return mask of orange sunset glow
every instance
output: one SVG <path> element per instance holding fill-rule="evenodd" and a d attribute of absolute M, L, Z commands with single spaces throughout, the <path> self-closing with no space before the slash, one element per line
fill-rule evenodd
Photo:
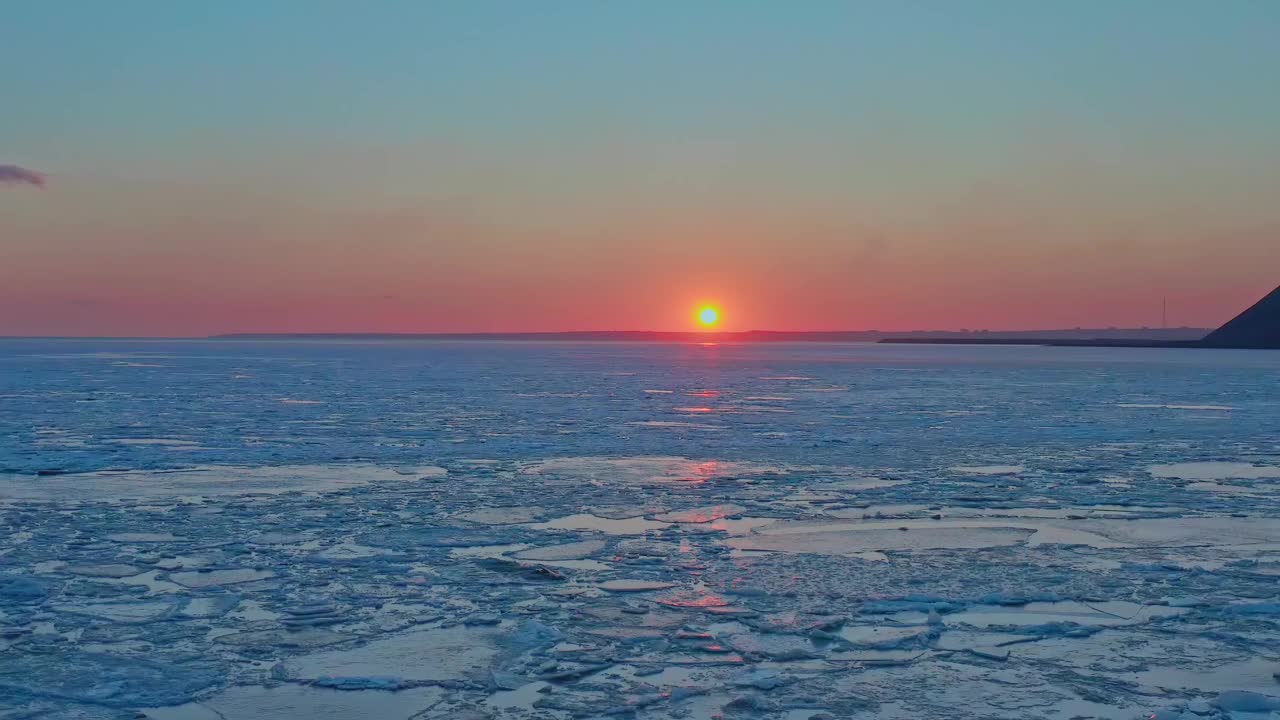
<path fill-rule="evenodd" d="M 1280 3 L 948 3 L 609 3 L 568 2 L 560 13 L 526 3 L 324 3 L 217 2 L 219 20 L 207 28 L 203 3 L 72 3 L 26 3 L 4 17 L 12 57 L 46 57 L 53 46 L 68 54 L 18 75 L 0 124 L 0 336 L 205 336 L 226 333 L 508 333 L 598 331 L 871 331 L 1217 326 L 1275 287 L 1280 108 L 1267 69 L 1280 64 Z M 332 28 L 350 28 L 347 53 L 333 54 Z"/>

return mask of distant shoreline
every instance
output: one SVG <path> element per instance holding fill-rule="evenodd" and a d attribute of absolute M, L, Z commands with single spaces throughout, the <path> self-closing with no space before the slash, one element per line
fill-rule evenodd
<path fill-rule="evenodd" d="M 508 341 L 691 342 L 920 342 L 941 341 L 959 343 L 1026 343 L 1037 344 L 1041 341 L 1104 341 L 1178 343 L 1198 341 L 1208 333 L 1209 329 L 1187 328 L 1083 329 L 1030 331 L 917 331 L 897 332 L 873 330 L 859 331 L 760 331 L 724 332 L 590 331 L 503 333 L 236 333 L 211 336 L 212 340 L 413 340 Z"/>
<path fill-rule="evenodd" d="M 925 338 L 891 337 L 877 341 L 882 344 L 927 345 L 968 345 L 1015 346 L 1084 347 L 1139 348 L 1180 348 L 1221 349 L 1198 340 L 1158 340 L 1123 338 L 1056 339 L 1041 337 L 1014 338 Z"/>

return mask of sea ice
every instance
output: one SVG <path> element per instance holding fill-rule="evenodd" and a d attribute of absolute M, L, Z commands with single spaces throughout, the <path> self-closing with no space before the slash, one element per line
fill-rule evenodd
<path fill-rule="evenodd" d="M 462 627 L 421 630 L 385 637 L 351 650 L 329 650 L 297 657 L 285 662 L 282 668 L 283 676 L 293 680 L 313 681 L 322 677 L 391 677 L 406 683 L 438 683 L 443 681 L 482 678 L 499 652 L 498 643 L 501 633 L 494 628 Z"/>
<path fill-rule="evenodd" d="M 672 583 L 659 581 L 632 579 L 618 579 L 607 581 L 599 585 L 600 588 L 611 592 L 643 592 L 668 589 L 676 586 Z"/>
<path fill-rule="evenodd" d="M 157 663 L 143 659 L 95 653 L 85 653 L 66 648 L 50 648 L 40 652 L 23 653 L 0 664 L 0 697 L 11 703 L 24 699 L 57 699 L 112 708 L 136 708 L 179 704 L 190 701 L 197 693 L 222 682 L 222 674 L 210 666 L 197 663 Z"/>
<path fill-rule="evenodd" d="M 273 571 L 248 568 L 229 568 L 217 570 L 182 572 L 170 574 L 170 579 L 174 582 L 189 588 L 202 588 L 237 584 L 270 578 L 276 576 Z"/>
<path fill-rule="evenodd" d="M 813 531 L 802 531 L 799 526 L 788 527 L 786 532 L 750 535 L 726 540 L 725 544 L 736 549 L 769 550 L 794 553 L 810 553 L 852 556 L 871 551 L 923 550 L 941 548 L 985 548 L 1020 544 L 1033 535 L 1033 530 L 1005 527 L 949 528 L 932 528 L 904 531 L 895 529 L 846 527 L 834 529 L 828 525 L 814 527 Z"/>
<path fill-rule="evenodd" d="M 533 529 L 576 530 L 593 530 L 612 535 L 636 535 L 643 534 L 651 530 L 666 528 L 670 523 L 649 520 L 641 517 L 622 519 L 609 519 L 582 513 L 559 518 L 548 522 L 528 525 Z"/>
<path fill-rule="evenodd" d="M 979 475 L 1015 475 L 1025 471 L 1025 467 L 1020 465 L 980 465 L 976 466 L 954 466 L 950 468 L 954 472 L 962 474 Z"/>
<path fill-rule="evenodd" d="M 1150 472 L 1154 477 L 1204 481 L 1236 479 L 1265 479 L 1280 478 L 1280 466 L 1260 466 L 1247 463 L 1234 462 L 1204 461 L 1151 465 Z"/>
<path fill-rule="evenodd" d="M 523 550 L 513 553 L 513 557 L 524 560 L 547 561 L 580 560 L 591 556 L 601 551 L 607 547 L 607 543 L 602 540 L 588 540 Z"/>
<path fill-rule="evenodd" d="M 517 506 L 515 507 L 504 507 L 486 508 L 463 513 L 459 517 L 468 521 L 488 525 L 505 525 L 527 523 L 537 520 L 545 511 L 539 507 L 529 507 Z"/>
<path fill-rule="evenodd" d="M 379 720 L 405 720 L 433 706 L 444 694 L 441 689 L 432 687 L 413 688 L 392 693 L 373 690 L 331 689 L 293 685 L 283 685 L 278 687 L 242 686 L 231 687 L 205 701 L 172 707 L 146 709 L 143 715 L 150 720 L 282 720 L 286 718 L 314 718 L 318 720 L 350 720 L 358 718 L 375 718 Z"/>
<path fill-rule="evenodd" d="M 653 519 L 668 523 L 707 523 L 741 514 L 746 508 L 733 504 L 724 504 L 656 515 Z"/>
<path fill-rule="evenodd" d="M 0 716 L 66 720 L 251 720 L 290 716 L 492 720 L 634 717 L 639 720 L 852 718 L 984 720 L 988 718 L 1260 718 L 1275 714 L 1280 562 L 1280 458 L 1275 447 L 1276 360 L 1265 354 L 1030 348 L 744 345 L 385 343 L 128 343 L 95 343 L 0 340 L 0 418 L 10 430 L 0 440 Z M 1234 409 L 1122 408 L 1116 403 L 1178 397 Z M 114 357 L 160 349 L 170 358 L 143 376 Z M 711 407 L 689 428 L 674 408 Z"/>
<path fill-rule="evenodd" d="M 1071 601 L 1056 602 L 1030 602 L 1014 608 L 986 606 L 977 606 L 945 617 L 946 624 L 964 624 L 978 627 L 1001 626 L 1032 626 L 1066 622 L 1084 625 L 1097 625 L 1108 626 L 1147 622 L 1154 619 L 1179 615 L 1185 613 L 1187 609 L 1153 605 L 1142 605 L 1121 601 L 1090 603 Z"/>
<path fill-rule="evenodd" d="M 79 566 L 70 566 L 64 569 L 70 574 L 91 577 L 118 578 L 132 577 L 139 574 L 143 571 L 135 566 L 123 564 L 107 564 L 103 565 Z"/>

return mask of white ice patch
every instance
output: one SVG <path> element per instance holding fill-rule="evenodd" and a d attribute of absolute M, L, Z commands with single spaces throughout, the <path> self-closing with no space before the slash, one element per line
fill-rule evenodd
<path fill-rule="evenodd" d="M 157 543 L 172 542 L 180 539 L 170 533 L 159 533 L 133 532 L 131 533 L 117 533 L 108 535 L 107 539 L 115 542 L 126 543 Z"/>
<path fill-rule="evenodd" d="M 602 540 L 588 540 L 577 542 L 527 549 L 514 553 L 513 557 L 524 560 L 545 561 L 553 561 L 576 560 L 584 559 L 604 549 L 608 544 Z"/>
<path fill-rule="evenodd" d="M 1084 545 L 1101 548 L 1120 547 L 1126 545 L 1077 524 L 1011 518 L 1007 519 L 917 520 L 874 520 L 841 522 L 799 521 L 776 523 L 757 529 L 754 534 L 727 544 L 742 549 L 783 549 L 796 543 L 784 541 L 774 547 L 758 542 L 762 537 L 800 535 L 807 537 L 834 534 L 845 539 L 828 539 L 821 542 L 822 547 L 844 544 L 848 551 L 859 552 L 870 550 L 904 550 L 953 547 L 967 549 L 1018 544 L 1024 541 L 1029 545 L 1053 544 Z M 861 537 L 858 533 L 873 533 L 873 538 Z"/>
<path fill-rule="evenodd" d="M 174 610 L 174 602 L 145 601 L 143 602 L 108 602 L 77 604 L 65 604 L 55 605 L 53 609 L 59 612 L 93 617 L 126 624 L 150 622 L 165 617 Z"/>
<path fill-rule="evenodd" d="M 444 691 L 434 687 L 411 688 L 392 693 L 374 690 L 341 690 L 293 685 L 283 685 L 278 687 L 242 686 L 231 687 L 205 701 L 172 707 L 147 709 L 142 715 L 150 720 L 281 720 L 287 718 L 313 718 L 317 720 L 349 720 L 355 718 L 367 718 L 381 720 L 405 720 L 429 708 L 440 700 Z"/>
<path fill-rule="evenodd" d="M 740 550 L 769 550 L 783 552 L 852 556 L 856 557 L 870 551 L 907 551 L 948 548 L 953 549 L 977 549 L 1021 544 L 1034 534 L 1034 530 L 993 524 L 987 527 L 964 526 L 930 527 L 905 531 L 882 525 L 795 522 L 770 525 L 754 534 L 725 540 L 727 546 Z"/>
<path fill-rule="evenodd" d="M 641 456 L 637 457 L 566 457 L 526 463 L 522 467 L 522 473 L 580 479 L 599 482 L 615 482 L 627 484 L 689 482 L 702 482 L 718 478 L 735 477 L 768 471 L 772 467 L 758 464 L 712 460 L 700 461 L 674 456 Z"/>
<path fill-rule="evenodd" d="M 171 574 L 170 579 L 174 582 L 189 588 L 202 588 L 237 584 L 272 578 L 276 574 L 269 570 L 260 570 L 248 568 L 233 568 L 227 569 L 212 570 L 207 572 L 199 571 L 180 572 Z"/>
<path fill-rule="evenodd" d="M 104 442 L 129 446 L 157 446 L 180 447 L 199 447 L 200 443 L 192 441 L 174 438 L 117 438 L 113 439 L 105 439 Z"/>
<path fill-rule="evenodd" d="M 668 589 L 675 587 L 674 583 L 658 581 L 631 579 L 618 579 L 607 581 L 599 585 L 600 588 L 610 592 L 643 592 Z"/>
<path fill-rule="evenodd" d="M 527 523 L 534 521 L 543 513 L 543 508 L 535 506 L 515 506 L 513 507 L 501 507 L 485 508 L 460 514 L 458 518 L 472 522 L 488 525 L 505 525 Z"/>
<path fill-rule="evenodd" d="M 1014 475 L 1019 474 L 1025 471 L 1025 467 L 1021 465 L 993 465 L 963 466 L 953 466 L 949 469 L 957 473 L 973 475 L 987 475 L 991 476 L 1008 475 Z"/>
<path fill-rule="evenodd" d="M 534 712 L 533 704 L 543 697 L 543 693 L 551 689 L 550 683 L 539 681 L 531 682 L 513 690 L 501 691 L 492 694 L 484 703 L 489 706 L 500 709 L 509 710 L 519 709 L 524 712 Z"/>
<path fill-rule="evenodd" d="M 910 481 L 899 479 L 891 479 L 872 477 L 859 478 L 822 484 L 821 489 L 841 490 L 852 491 L 887 488 L 906 484 Z"/>
<path fill-rule="evenodd" d="M 347 650 L 329 650 L 292 658 L 283 663 L 282 670 L 289 679 L 313 682 L 321 677 L 339 678 L 390 677 L 413 683 L 440 682 L 455 680 L 473 680 L 481 678 L 498 655 L 497 639 L 503 634 L 497 629 L 459 626 L 454 628 L 421 630 L 380 638 L 358 648 Z"/>
<path fill-rule="evenodd" d="M 741 517 L 739 518 L 724 518 L 713 521 L 710 525 L 712 529 L 724 532 L 732 536 L 749 534 L 757 528 L 769 526 L 778 522 L 778 518 L 758 517 Z"/>
<path fill-rule="evenodd" d="M 253 493 L 277 494 L 292 491 L 329 491 L 361 486 L 376 482 L 411 482 L 413 477 L 439 477 L 446 471 L 433 466 L 415 468 L 413 476 L 406 476 L 404 472 L 382 466 L 354 465 L 304 465 L 251 467 L 229 466 L 201 466 L 178 470 L 134 471 L 107 471 L 60 475 L 42 478 L 37 484 L 28 476 L 0 474 L 0 499 L 10 499 L 78 502 L 126 497 L 220 496 Z"/>
<path fill-rule="evenodd" d="M 606 534 L 621 535 L 639 535 L 653 530 L 669 527 L 671 523 L 653 521 L 640 517 L 621 519 L 610 519 L 588 514 L 575 514 L 543 523 L 532 524 L 525 526 L 534 529 L 559 530 L 595 530 Z"/>
<path fill-rule="evenodd" d="M 1231 411 L 1236 409 L 1232 406 L 1203 404 L 1157 404 L 1135 403 L 1118 403 L 1116 407 L 1136 409 L 1162 409 L 1181 410 L 1204 411 Z"/>
<path fill-rule="evenodd" d="M 888 649 L 915 642 L 929 633 L 932 628 L 921 626 L 909 626 L 905 627 L 862 625 L 846 625 L 837 633 L 840 638 L 856 646 L 883 648 Z"/>
<path fill-rule="evenodd" d="M 1153 477 L 1200 481 L 1210 481 L 1234 479 L 1263 479 L 1280 478 L 1280 467 L 1272 466 L 1261 466 L 1239 462 L 1228 462 L 1208 461 L 1153 465 L 1149 469 Z"/>
<path fill-rule="evenodd" d="M 1017 607 L 987 606 L 977 606 L 961 612 L 945 616 L 944 620 L 947 625 L 968 625 L 976 627 L 1005 626 L 1031 626 L 1065 622 L 1089 626 L 1115 626 L 1144 623 L 1156 618 L 1175 616 L 1186 613 L 1188 609 L 1165 606 L 1143 605 L 1122 601 L 1109 601 L 1090 603 L 1064 601 L 1060 602 L 1033 602 Z"/>
<path fill-rule="evenodd" d="M 336 544 L 316 553 L 316 557 L 333 561 L 345 561 L 358 560 L 381 556 L 392 556 L 401 554 L 392 550 L 370 547 L 351 542 L 345 542 Z"/>
<path fill-rule="evenodd" d="M 1280 662 L 1262 658 L 1254 658 L 1248 660 L 1215 666 L 1208 664 L 1197 668 L 1171 667 L 1156 667 L 1137 673 L 1136 679 L 1144 684 L 1177 691 L 1224 692 L 1234 690 L 1246 690 L 1280 696 L 1280 690 L 1275 673 L 1280 670 Z"/>
<path fill-rule="evenodd" d="M 68 573 L 87 577 L 118 578 L 132 577 L 139 574 L 143 571 L 135 566 L 123 564 L 107 564 L 103 565 L 83 566 L 72 566 L 65 568 Z"/>
<path fill-rule="evenodd" d="M 867 550 L 910 550 L 934 548 L 976 548 L 1025 543 L 1029 545 L 1082 545 L 1100 549 L 1138 547 L 1229 547 L 1233 546 L 1260 547 L 1264 543 L 1275 543 L 1280 534 L 1280 518 L 1183 517 L 1167 518 L 1062 520 L 1050 518 L 1028 518 L 1013 517 L 1000 519 L 878 520 L 834 522 L 810 521 L 779 522 L 760 528 L 750 535 L 724 541 L 733 548 L 846 555 Z"/>
<path fill-rule="evenodd" d="M 701 423 L 674 421 L 648 420 L 650 421 L 637 421 L 629 422 L 628 425 L 640 427 L 658 428 L 691 429 L 717 431 L 723 430 L 718 426 Z"/>
<path fill-rule="evenodd" d="M 662 522 L 673 523 L 702 524 L 707 523 L 741 514 L 746 508 L 733 504 L 724 504 L 703 507 L 682 511 L 655 515 L 654 519 Z"/>

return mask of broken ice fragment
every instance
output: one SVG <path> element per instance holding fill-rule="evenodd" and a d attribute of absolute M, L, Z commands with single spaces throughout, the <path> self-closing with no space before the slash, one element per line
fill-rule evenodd
<path fill-rule="evenodd" d="M 311 685 L 348 691 L 355 690 L 399 690 L 406 686 L 399 678 L 379 676 L 357 677 L 334 677 L 322 676 L 312 681 Z"/>
<path fill-rule="evenodd" d="M 1008 659 L 1010 654 L 1009 650 L 1005 648 L 989 647 L 974 647 L 969 649 L 969 653 L 982 658 L 1000 661 L 1004 661 Z"/>
<path fill-rule="evenodd" d="M 477 679 L 485 676 L 498 653 L 496 641 L 500 635 L 499 631 L 489 628 L 459 626 L 453 628 L 429 629 L 382 637 L 355 649 L 330 650 L 294 657 L 283 662 L 282 671 L 285 679 L 311 681 L 321 677 L 389 677 L 412 683 L 439 682 L 449 680 Z"/>
<path fill-rule="evenodd" d="M 675 587 L 675 584 L 667 582 L 645 580 L 627 579 L 616 579 L 607 581 L 598 585 L 603 589 L 612 592 L 642 592 L 667 589 Z"/>
<path fill-rule="evenodd" d="M 584 559 L 604 549 L 608 544 L 603 540 L 588 540 L 578 542 L 528 549 L 514 553 L 513 557 L 524 560 L 556 561 Z"/>
<path fill-rule="evenodd" d="M 501 616 L 496 613 L 477 613 L 469 616 L 464 619 L 464 624 L 470 626 L 489 626 L 498 625 L 501 621 Z"/>
<path fill-rule="evenodd" d="M 1220 709 L 1230 712 L 1240 712 L 1259 713 L 1280 709 L 1280 698 L 1274 697 L 1251 691 L 1234 690 L 1220 693 L 1214 702 Z"/>
<path fill-rule="evenodd" d="M 28 603 L 37 602 L 46 598 L 47 592 L 44 584 L 31 578 L 14 575 L 0 575 L 0 599 L 21 603 Z"/>
<path fill-rule="evenodd" d="M 654 516 L 655 520 L 672 523 L 686 523 L 695 524 L 706 523 L 740 514 L 747 509 L 736 504 L 724 504 L 698 508 L 677 512 L 662 514 Z"/>
<path fill-rule="evenodd" d="M 369 718 L 379 720 L 407 720 L 439 701 L 445 691 L 435 687 L 426 687 L 403 689 L 393 693 L 381 690 L 339 689 L 286 684 L 278 687 L 233 686 L 202 702 L 178 706 L 147 709 L 141 716 L 151 720 L 281 720 L 285 718 Z"/>
<path fill-rule="evenodd" d="M 757 670 L 739 675 L 731 680 L 732 684 L 739 687 L 752 687 L 763 690 L 771 690 L 785 684 L 786 680 L 782 674 L 773 670 Z"/>
<path fill-rule="evenodd" d="M 170 533 L 148 533 L 144 532 L 128 533 L 108 534 L 107 539 L 117 542 L 124 543 L 157 543 L 174 541 L 178 539 Z"/>
<path fill-rule="evenodd" d="M 514 507 L 501 507 L 485 508 L 464 513 L 457 517 L 468 521 L 486 525 L 509 525 L 533 522 L 543 514 L 543 508 L 534 506 L 518 506 Z"/>
<path fill-rule="evenodd" d="M 250 568 L 231 568 L 206 572 L 196 571 L 174 573 L 169 577 L 172 581 L 189 588 L 200 588 L 243 583 L 275 577 L 275 573 L 269 570 L 258 570 Z"/>

